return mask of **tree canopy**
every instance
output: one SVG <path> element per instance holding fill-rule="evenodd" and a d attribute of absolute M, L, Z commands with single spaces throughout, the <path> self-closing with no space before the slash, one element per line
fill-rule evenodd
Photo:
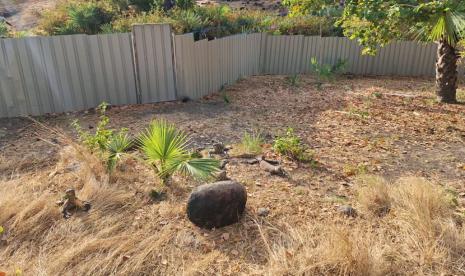
<path fill-rule="evenodd" d="M 349 0 L 345 2 L 345 7 L 343 15 L 338 23 L 344 28 L 344 34 L 350 38 L 357 39 L 364 48 L 364 53 L 369 54 L 375 54 L 378 45 L 383 46 L 395 39 L 404 38 L 413 39 L 423 41 L 436 41 L 443 40 L 452 45 L 457 44 L 459 40 L 465 37 L 464 33 L 465 21 L 465 1 L 461 0 L 428 1 L 400 0 Z"/>

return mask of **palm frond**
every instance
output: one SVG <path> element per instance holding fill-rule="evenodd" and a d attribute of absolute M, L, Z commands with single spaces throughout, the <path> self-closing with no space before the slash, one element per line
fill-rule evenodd
<path fill-rule="evenodd" d="M 152 122 L 146 131 L 139 139 L 142 150 L 149 162 L 156 164 L 157 162 L 161 163 L 161 168 L 157 168 L 160 170 L 164 170 L 164 163 L 168 160 L 180 159 L 185 154 L 188 143 L 187 135 L 182 132 L 177 130 L 175 126 L 163 120 L 158 120 Z"/>
<path fill-rule="evenodd" d="M 213 174 L 219 170 L 219 161 L 215 159 L 209 158 L 192 158 L 191 155 L 185 155 L 183 159 L 171 160 L 167 165 L 166 171 L 160 173 L 162 177 L 166 175 L 169 175 L 177 171 L 184 175 L 189 175 L 199 179 L 207 179 L 213 176 Z"/>
<path fill-rule="evenodd" d="M 145 132 L 139 139 L 140 147 L 148 162 L 153 165 L 156 169 L 158 176 L 164 180 L 168 178 L 176 172 L 191 175 L 197 178 L 204 179 L 212 175 L 219 168 L 219 161 L 212 159 L 195 158 L 187 149 L 189 140 L 187 135 L 183 132 L 176 129 L 174 125 L 162 120 L 153 121 Z"/>
<path fill-rule="evenodd" d="M 437 41 L 444 40 L 451 45 L 455 45 L 460 39 L 464 37 L 465 25 L 465 14 L 448 10 L 432 18 L 432 27 L 429 33 L 429 39 L 433 41 Z M 425 30 L 422 31 L 425 32 Z"/>
<path fill-rule="evenodd" d="M 117 163 L 123 156 L 130 146 L 131 146 L 132 142 L 127 133 L 123 132 L 121 132 L 116 135 L 113 136 L 109 141 L 107 145 L 108 158 L 107 161 L 107 168 L 109 172 L 113 171 Z"/>

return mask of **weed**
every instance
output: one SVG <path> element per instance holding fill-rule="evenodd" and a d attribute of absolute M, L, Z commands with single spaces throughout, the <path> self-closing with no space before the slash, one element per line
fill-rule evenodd
<path fill-rule="evenodd" d="M 73 121 L 71 125 L 75 128 L 79 136 L 80 141 L 92 152 L 95 152 L 96 150 L 105 151 L 107 145 L 113 134 L 113 130 L 106 128 L 110 121 L 108 116 L 106 116 L 106 111 L 108 104 L 104 102 L 99 105 L 97 109 L 100 114 L 100 119 L 97 125 L 96 130 L 94 134 L 84 131 L 80 125 L 78 120 Z"/>
<path fill-rule="evenodd" d="M 286 79 L 289 84 L 290 85 L 294 87 L 298 87 L 300 83 L 300 76 L 297 74 L 292 74 L 294 75 L 287 76 Z"/>
<path fill-rule="evenodd" d="M 364 164 L 352 165 L 354 164 L 346 164 L 345 166 L 344 164 L 343 172 L 346 176 L 350 176 L 361 175 L 366 174 L 368 171 L 368 167 Z"/>
<path fill-rule="evenodd" d="M 370 117 L 370 114 L 368 110 L 364 109 L 361 109 L 353 106 L 349 108 L 348 112 L 350 117 L 356 118 L 367 119 Z"/>
<path fill-rule="evenodd" d="M 377 91 L 376 91 L 371 94 L 372 96 L 373 97 L 377 99 L 383 98 L 382 97 L 382 93 Z"/>
<path fill-rule="evenodd" d="M 250 134 L 247 132 L 245 132 L 242 138 L 241 143 L 240 145 L 244 152 L 247 153 L 254 154 L 258 154 L 262 153 L 262 147 L 261 147 L 264 143 L 264 141 L 260 132 L 254 132 Z"/>
<path fill-rule="evenodd" d="M 230 104 L 231 102 L 231 101 L 225 89 L 225 87 L 223 84 L 220 90 L 220 94 L 223 100 L 226 104 Z"/>
<path fill-rule="evenodd" d="M 336 64 L 332 65 L 328 64 L 320 64 L 314 56 L 311 60 L 311 67 L 313 72 L 316 73 L 319 82 L 324 81 L 329 81 L 334 80 L 335 77 L 340 74 L 344 71 L 347 64 L 347 60 L 345 60 L 339 59 Z"/>
<path fill-rule="evenodd" d="M 107 127 L 110 121 L 109 117 L 105 115 L 108 103 L 102 102 L 97 109 L 100 113 L 100 119 L 97 125 L 94 135 L 87 131 L 84 131 L 77 120 L 73 121 L 71 124 L 77 132 L 79 136 L 79 140 L 93 153 L 98 152 L 107 165 L 108 172 L 112 172 L 116 166 L 117 162 L 120 161 L 125 152 L 129 149 L 132 144 L 132 142 L 127 133 L 127 129 L 122 128 L 117 132 L 114 130 Z"/>
<path fill-rule="evenodd" d="M 274 141 L 273 148 L 276 152 L 282 155 L 287 156 L 292 159 L 303 162 L 309 162 L 313 160 L 313 156 L 307 151 L 307 147 L 303 144 L 298 136 L 294 134 L 294 130 L 292 128 L 288 128 L 286 134 L 282 136 L 280 136 Z"/>

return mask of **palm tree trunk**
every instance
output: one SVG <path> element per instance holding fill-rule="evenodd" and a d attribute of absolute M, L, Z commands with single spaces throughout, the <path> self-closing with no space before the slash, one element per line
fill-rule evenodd
<path fill-rule="evenodd" d="M 455 103 L 456 101 L 457 80 L 458 76 L 457 67 L 458 55 L 455 48 L 446 41 L 441 39 L 438 44 L 437 60 L 436 67 L 436 93 L 438 102 L 447 103 Z"/>

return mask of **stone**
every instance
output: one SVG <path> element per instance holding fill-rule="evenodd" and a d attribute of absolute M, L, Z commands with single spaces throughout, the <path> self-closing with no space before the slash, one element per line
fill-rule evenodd
<path fill-rule="evenodd" d="M 223 143 L 216 143 L 214 144 L 213 145 L 213 150 L 209 153 L 214 154 L 223 154 L 225 150 L 225 147 Z"/>
<path fill-rule="evenodd" d="M 246 164 L 253 165 L 259 163 L 259 160 L 254 158 L 249 158 L 251 159 L 245 159 L 241 162 Z"/>
<path fill-rule="evenodd" d="M 357 216 L 357 212 L 356 211 L 352 206 L 348 205 L 343 205 L 338 208 L 338 210 L 339 212 L 344 215 L 350 217 L 355 217 Z"/>
<path fill-rule="evenodd" d="M 218 170 L 220 171 L 216 172 L 214 176 L 217 181 L 220 181 L 229 180 L 229 176 L 228 178 L 226 170 Z"/>
<path fill-rule="evenodd" d="M 268 208 L 262 208 L 264 207 L 260 208 L 257 211 L 257 215 L 262 217 L 266 217 L 269 213 L 270 212 Z"/>
<path fill-rule="evenodd" d="M 280 166 L 276 166 L 271 164 L 264 160 L 261 160 L 260 163 L 260 168 L 261 168 L 265 171 L 270 173 L 272 175 L 285 176 L 285 172 L 284 171 Z"/>
<path fill-rule="evenodd" d="M 80 200 L 77 197 L 74 189 L 68 189 L 65 194 L 64 201 L 62 201 L 57 203 L 58 205 L 62 205 L 62 213 L 64 218 L 66 219 L 71 217 L 74 212 L 78 211 L 82 211 L 87 212 L 91 209 L 91 205 L 90 202 Z"/>
<path fill-rule="evenodd" d="M 224 159 L 220 161 L 220 165 L 219 168 L 221 169 L 225 169 L 226 165 L 230 162 L 228 161 L 230 160 Z"/>
<path fill-rule="evenodd" d="M 214 183 L 202 185 L 194 189 L 189 197 L 187 205 L 187 215 L 190 221 L 200 227 L 209 229 L 223 227 L 238 222 L 241 216 L 244 212 L 247 199 L 247 194 L 244 186 L 237 182 L 233 181 L 222 181 Z"/>

